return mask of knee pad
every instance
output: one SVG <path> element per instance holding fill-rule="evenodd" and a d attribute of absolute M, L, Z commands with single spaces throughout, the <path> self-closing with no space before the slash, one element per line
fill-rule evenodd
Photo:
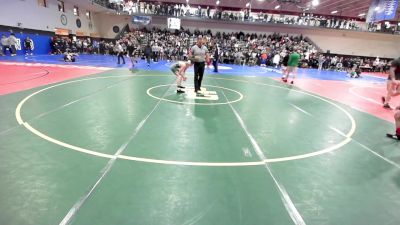
<path fill-rule="evenodd" d="M 396 120 L 400 120 L 400 111 L 397 111 L 394 115 L 394 119 Z"/>

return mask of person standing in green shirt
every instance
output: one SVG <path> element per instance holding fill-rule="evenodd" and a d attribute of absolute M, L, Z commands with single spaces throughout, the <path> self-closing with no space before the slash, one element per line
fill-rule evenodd
<path fill-rule="evenodd" d="M 291 84 L 294 84 L 294 80 L 297 74 L 297 69 L 300 59 L 300 55 L 297 51 L 297 49 L 293 49 L 295 50 L 290 54 L 288 62 L 288 66 L 286 72 L 286 73 L 283 80 L 285 82 L 287 82 L 288 78 L 290 74 L 291 72 L 293 76 L 293 80 L 291 82 Z"/>

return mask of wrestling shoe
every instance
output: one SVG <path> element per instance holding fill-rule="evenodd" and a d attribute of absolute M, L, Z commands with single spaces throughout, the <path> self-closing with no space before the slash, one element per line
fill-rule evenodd
<path fill-rule="evenodd" d="M 381 98 L 382 104 L 385 104 L 386 100 L 386 98 L 382 96 Z"/>
<path fill-rule="evenodd" d="M 383 108 L 388 109 L 392 109 L 390 105 L 387 103 L 383 105 Z"/>
<path fill-rule="evenodd" d="M 177 92 L 179 94 L 185 93 L 185 91 L 178 89 Z"/>
<path fill-rule="evenodd" d="M 387 137 L 392 139 L 396 139 L 394 140 L 400 141 L 400 136 L 393 134 L 386 134 Z"/>
<path fill-rule="evenodd" d="M 182 89 L 186 89 L 185 88 L 184 86 L 178 86 L 178 88 Z"/>
<path fill-rule="evenodd" d="M 201 92 L 196 92 L 196 97 L 204 97 L 204 94 L 200 93 Z"/>

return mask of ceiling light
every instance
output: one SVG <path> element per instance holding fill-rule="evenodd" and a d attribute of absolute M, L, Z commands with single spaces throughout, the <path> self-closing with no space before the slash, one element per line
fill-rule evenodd
<path fill-rule="evenodd" d="M 278 5 L 274 7 L 276 8 L 274 9 L 278 9 L 282 6 Z"/>
<path fill-rule="evenodd" d="M 332 11 L 331 14 L 335 14 L 339 12 L 336 10 L 334 11 Z"/>
<path fill-rule="evenodd" d="M 247 4 L 246 2 L 246 7 L 249 7 L 250 6 L 250 2 L 248 2 Z"/>
<path fill-rule="evenodd" d="M 362 17 L 366 15 L 367 14 L 363 13 L 361 13 L 357 16 Z"/>
<path fill-rule="evenodd" d="M 220 1 L 218 0 L 216 1 L 216 5 L 219 5 L 220 3 Z"/>
<path fill-rule="evenodd" d="M 312 6 L 314 6 L 314 7 L 319 5 L 319 0 L 312 0 Z"/>

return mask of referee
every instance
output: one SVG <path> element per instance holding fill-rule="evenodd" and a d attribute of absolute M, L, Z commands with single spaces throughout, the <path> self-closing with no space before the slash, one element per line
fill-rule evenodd
<path fill-rule="evenodd" d="M 189 57 L 194 63 L 194 85 L 196 94 L 200 95 L 199 91 L 201 90 L 201 85 L 204 73 L 205 67 L 205 61 L 209 59 L 208 51 L 207 47 L 203 45 L 203 40 L 200 36 L 197 40 L 197 44 L 192 47 L 189 53 Z"/>

